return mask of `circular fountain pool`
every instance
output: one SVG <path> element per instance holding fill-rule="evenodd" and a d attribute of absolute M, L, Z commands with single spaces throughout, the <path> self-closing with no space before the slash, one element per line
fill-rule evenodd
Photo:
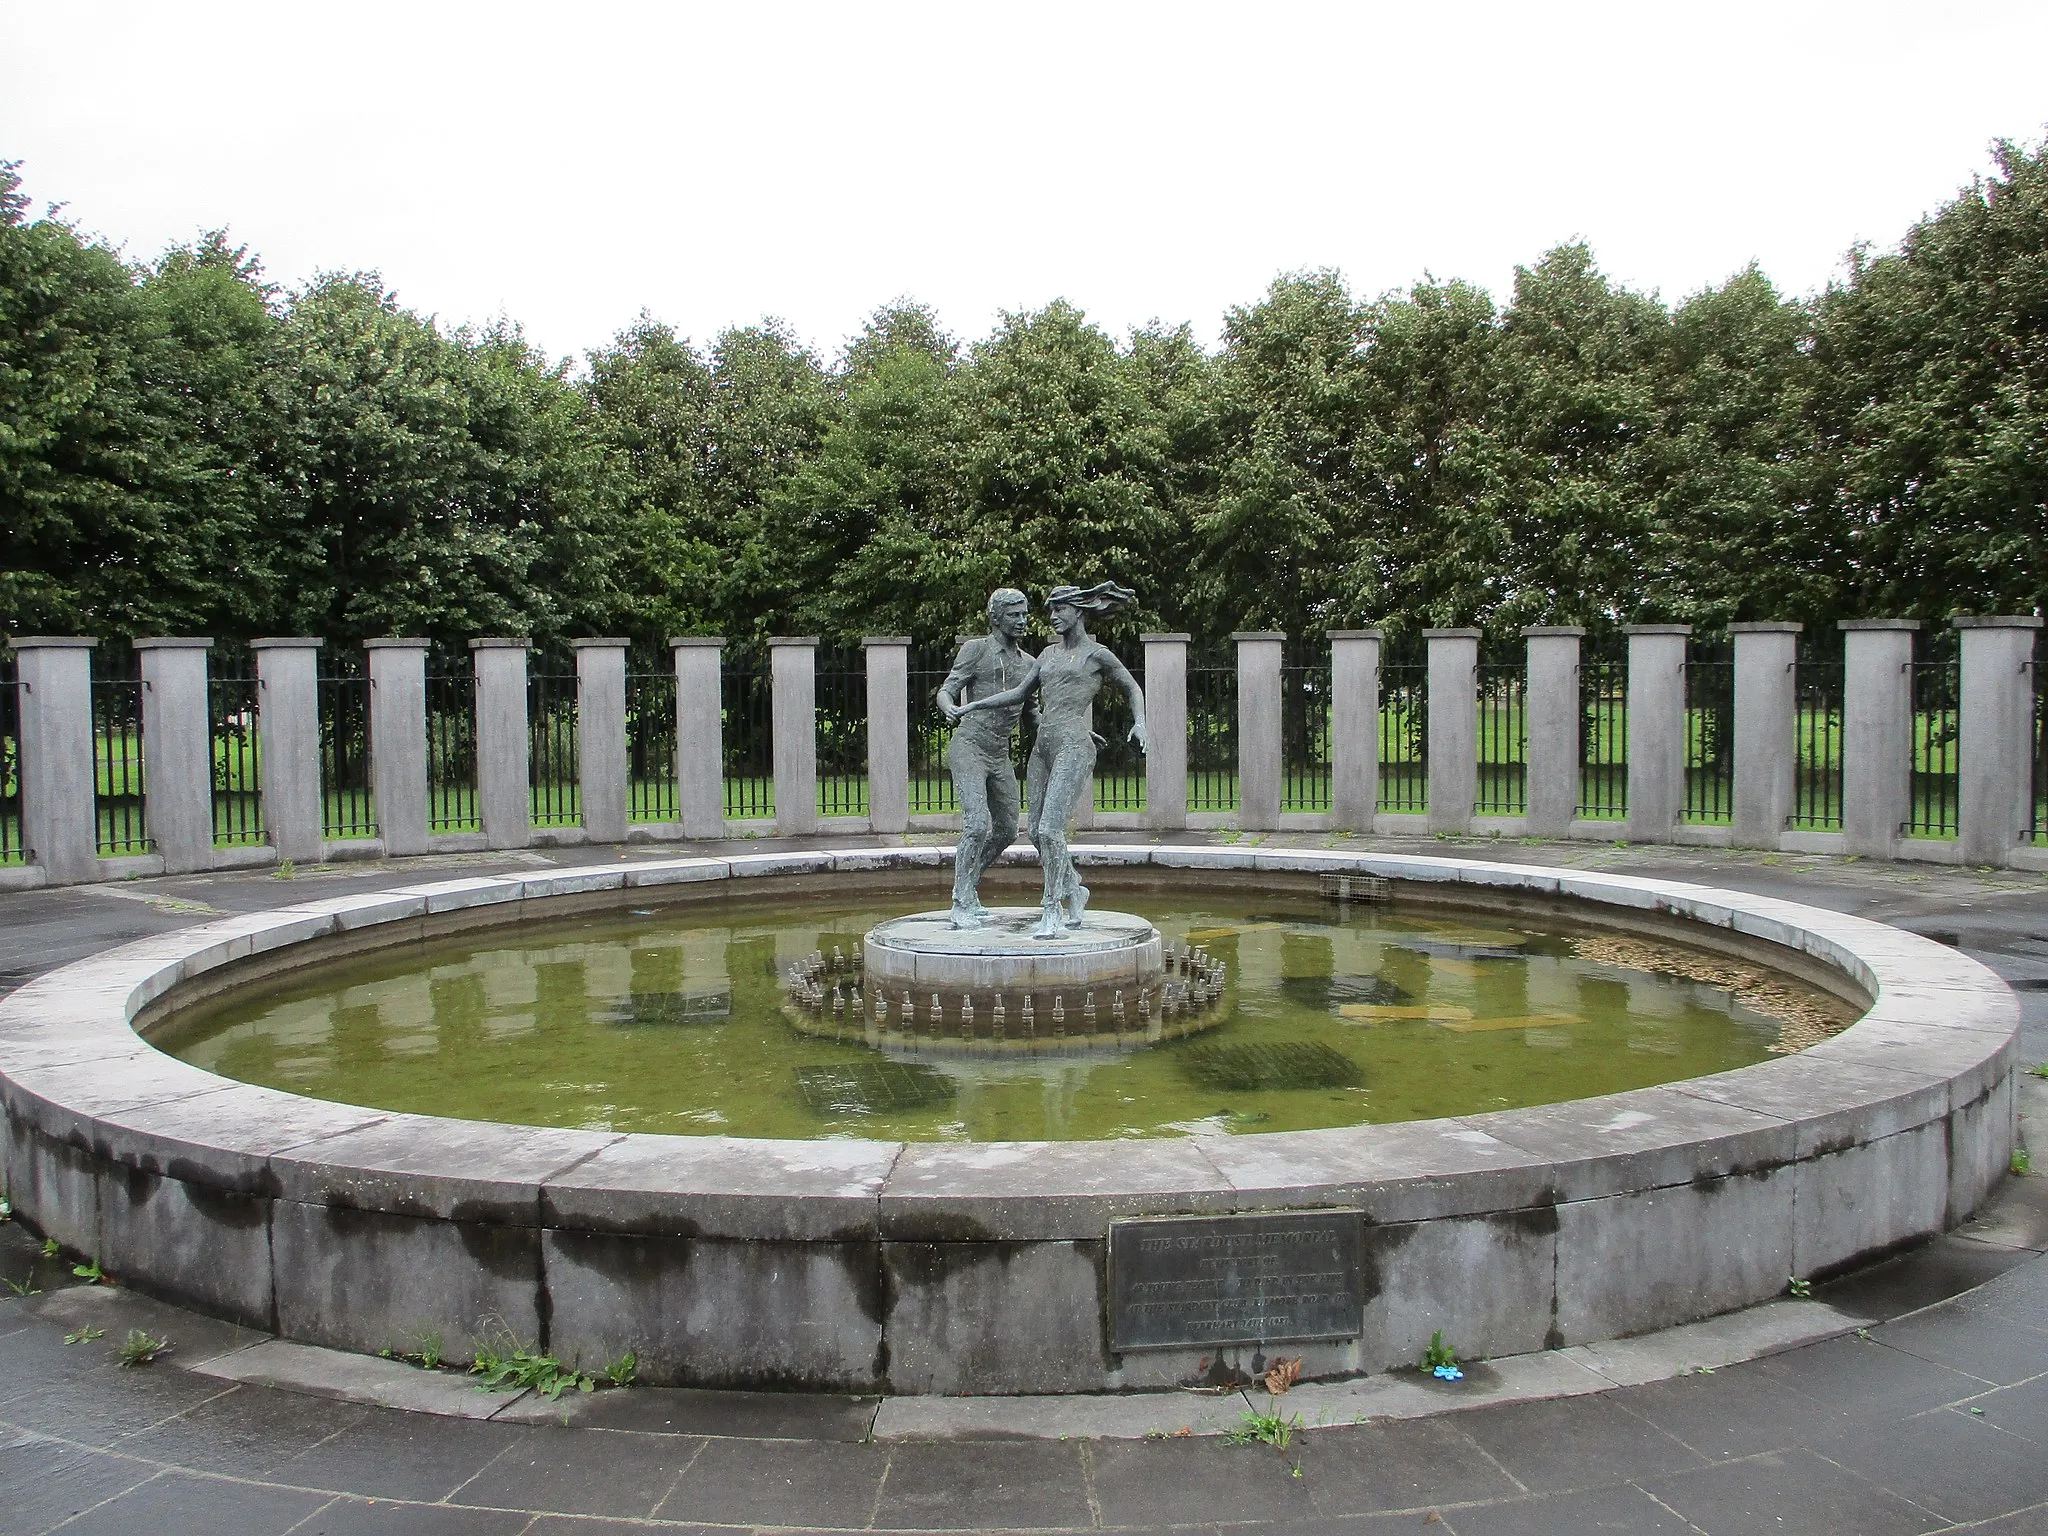
<path fill-rule="evenodd" d="M 1313 891 L 1234 893 L 1226 887 L 1119 899 L 1158 928 L 1167 952 L 1222 978 L 1214 1001 L 1169 1012 L 1133 986 L 950 989 L 878 980 L 859 963 L 862 936 L 915 909 L 916 898 L 719 903 L 715 910 L 648 907 L 335 961 L 182 1014 L 151 1038 L 183 1061 L 230 1078 L 344 1103 L 423 1114 L 595 1130 L 796 1138 L 855 1136 L 911 1141 L 1031 1141 L 1284 1131 L 1465 1115 L 1614 1093 L 1746 1066 L 1846 1026 L 1856 1010 L 1820 988 L 1670 943 L 1623 940 L 1583 926 L 1330 900 Z M 809 1007 L 791 997 L 787 976 L 816 955 L 820 979 Z"/>

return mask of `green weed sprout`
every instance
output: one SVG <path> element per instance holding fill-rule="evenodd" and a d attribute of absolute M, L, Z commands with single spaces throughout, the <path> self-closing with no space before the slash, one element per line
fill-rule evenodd
<path fill-rule="evenodd" d="M 148 1365 L 171 1348 L 170 1340 L 153 1336 L 141 1328 L 132 1328 L 118 1349 L 120 1363 L 123 1367 L 132 1368 Z"/>

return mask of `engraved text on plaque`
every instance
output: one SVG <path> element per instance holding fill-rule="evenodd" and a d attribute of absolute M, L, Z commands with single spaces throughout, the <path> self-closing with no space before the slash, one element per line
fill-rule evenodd
<path fill-rule="evenodd" d="M 1355 1337 L 1360 1331 L 1363 1302 L 1361 1279 L 1362 1219 L 1357 1210 L 1112 1222 L 1110 1232 L 1112 1349 Z"/>

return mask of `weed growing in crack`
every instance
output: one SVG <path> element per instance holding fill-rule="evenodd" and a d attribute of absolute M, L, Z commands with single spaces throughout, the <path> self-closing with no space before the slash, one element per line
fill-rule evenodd
<path fill-rule="evenodd" d="M 151 1364 L 172 1347 L 170 1339 L 154 1337 L 142 1328 L 132 1328 L 118 1349 L 119 1362 L 124 1367 L 133 1368 Z"/>
<path fill-rule="evenodd" d="M 104 1336 L 105 1330 L 97 1327 L 85 1326 L 68 1333 L 64 1336 L 64 1344 L 71 1345 L 98 1340 Z"/>

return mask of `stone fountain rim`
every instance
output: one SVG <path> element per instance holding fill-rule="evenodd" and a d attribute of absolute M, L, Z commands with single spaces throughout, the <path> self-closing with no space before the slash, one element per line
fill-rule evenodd
<path fill-rule="evenodd" d="M 1449 1119 L 1317 1130 L 1132 1142 L 911 1143 L 850 1140 L 787 1141 L 550 1129 L 396 1113 L 302 1097 L 217 1076 L 156 1051 L 132 1023 L 199 978 L 299 945 L 446 914 L 696 882 L 930 868 L 949 863 L 950 848 L 854 849 L 654 860 L 420 883 L 239 915 L 131 943 L 45 974 L 0 1001 L 0 1097 L 9 1118 L 9 1172 L 32 1165 L 19 1148 L 24 1127 L 116 1165 L 205 1189 L 447 1220 L 735 1239 L 929 1241 L 1099 1239 L 1119 1216 L 1343 1206 L 1394 1221 L 1629 1194 L 1806 1161 L 1951 1116 L 1989 1096 L 2014 1068 L 2019 1011 L 2012 993 L 1992 970 L 1946 946 L 1880 923 L 1776 898 L 1636 876 L 1353 851 L 1077 845 L 1081 863 L 1213 872 L 1347 873 L 1440 887 L 1556 897 L 1705 925 L 1761 950 L 1789 950 L 1842 974 L 1873 1001 L 1841 1035 L 1796 1055 L 1629 1093 Z"/>

